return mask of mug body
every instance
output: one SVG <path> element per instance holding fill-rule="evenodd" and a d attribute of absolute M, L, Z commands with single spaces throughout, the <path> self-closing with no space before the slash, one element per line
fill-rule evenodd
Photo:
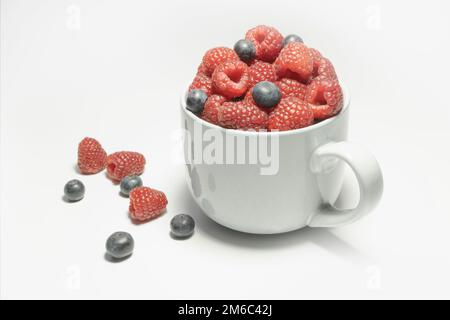
<path fill-rule="evenodd" d="M 225 129 L 204 121 L 186 109 L 184 95 L 181 104 L 182 122 L 185 132 L 184 148 L 187 173 L 187 183 L 193 198 L 206 215 L 219 224 L 238 231 L 257 234 L 274 234 L 287 232 L 303 228 L 324 203 L 334 203 L 338 196 L 342 187 L 344 176 L 344 164 L 335 158 L 323 159 L 326 170 L 318 176 L 311 171 L 311 155 L 320 146 L 332 141 L 337 142 L 347 140 L 349 117 L 348 99 L 343 109 L 337 116 L 309 127 L 297 130 L 281 132 L 251 132 Z"/>

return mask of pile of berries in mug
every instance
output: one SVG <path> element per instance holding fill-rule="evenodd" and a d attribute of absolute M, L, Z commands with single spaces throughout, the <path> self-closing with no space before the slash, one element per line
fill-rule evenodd
<path fill-rule="evenodd" d="M 144 223 L 155 219 L 165 213 L 168 202 L 166 195 L 161 191 L 148 187 L 143 186 L 143 182 L 140 176 L 144 171 L 147 159 L 141 153 L 129 151 L 116 152 L 108 155 L 99 142 L 93 138 L 86 137 L 78 144 L 78 158 L 77 165 L 79 172 L 84 175 L 90 175 L 99 173 L 106 169 L 108 177 L 115 182 L 120 183 L 120 192 L 125 197 L 129 197 L 129 215 L 132 220 L 139 223 Z M 106 244 L 107 257 L 115 261 L 129 257 L 133 253 L 134 245 L 134 239 L 129 233 L 120 231 L 114 233 L 107 239 Z M 195 227 L 195 220 L 187 214 L 178 214 L 170 222 L 171 235 L 175 239 L 186 239 L 193 235 Z M 64 201 L 71 203 L 79 202 L 84 198 L 86 188 L 80 180 L 75 179 L 66 183 L 64 190 Z"/>
<path fill-rule="evenodd" d="M 283 131 L 300 129 L 334 116 L 340 112 L 343 106 L 343 94 L 333 64 L 318 51 L 305 45 L 300 37 L 296 35 L 283 36 L 275 28 L 261 25 L 249 30 L 243 40 L 239 40 L 232 49 L 224 47 L 214 48 L 206 52 L 194 80 L 190 86 L 186 101 L 187 109 L 208 122 L 228 129 L 266 131 Z"/>

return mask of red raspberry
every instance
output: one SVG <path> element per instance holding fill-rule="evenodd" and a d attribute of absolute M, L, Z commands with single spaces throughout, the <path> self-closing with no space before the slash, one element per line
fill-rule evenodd
<path fill-rule="evenodd" d="M 263 111 L 254 105 L 249 104 L 244 101 L 237 102 L 225 102 L 222 106 L 218 113 L 218 120 L 220 125 L 225 128 L 245 130 L 262 130 L 266 129 L 267 125 L 268 115 Z"/>
<path fill-rule="evenodd" d="M 309 52 L 311 57 L 313 60 L 313 75 L 316 76 L 318 75 L 318 69 L 320 65 L 320 62 L 323 57 L 321 53 L 317 50 L 313 48 L 309 48 Z"/>
<path fill-rule="evenodd" d="M 211 76 L 215 70 L 217 66 L 218 66 L 224 62 L 229 61 L 239 61 L 239 58 L 235 51 L 229 48 L 223 47 L 217 47 L 219 48 L 214 48 L 207 51 L 203 58 L 203 64 L 206 75 Z"/>
<path fill-rule="evenodd" d="M 283 37 L 279 31 L 272 27 L 261 25 L 252 29 L 247 32 L 245 38 L 253 43 L 255 47 L 256 51 L 256 57 L 257 59 L 272 63 L 276 59 L 282 48 Z"/>
<path fill-rule="evenodd" d="M 204 64 L 202 63 L 201 63 L 197 70 L 197 75 L 201 74 L 203 75 L 207 75 L 207 70 Z"/>
<path fill-rule="evenodd" d="M 307 86 L 295 80 L 287 78 L 283 78 L 275 83 L 280 89 L 283 98 L 286 97 L 293 96 L 298 98 L 304 101 Z"/>
<path fill-rule="evenodd" d="M 86 137 L 79 143 L 78 148 L 78 165 L 79 169 L 82 174 L 93 174 L 97 173 L 101 171 L 105 168 L 107 155 L 105 151 L 102 147 L 100 143 L 95 139 Z"/>
<path fill-rule="evenodd" d="M 252 64 L 249 68 L 250 80 L 250 85 L 248 86 L 252 87 L 258 83 L 264 81 L 268 81 L 273 82 L 277 81 L 278 77 L 277 76 L 275 67 L 271 64 L 266 62 L 260 61 L 256 61 L 256 62 Z"/>
<path fill-rule="evenodd" d="M 275 65 L 277 69 L 278 75 L 281 78 L 287 77 L 296 79 L 304 83 L 308 83 L 310 80 L 313 74 L 314 63 L 309 50 L 305 45 L 299 42 L 291 42 L 284 47 L 280 53 L 280 54 L 275 62 Z"/>
<path fill-rule="evenodd" d="M 132 219 L 141 222 L 150 220 L 155 218 L 161 215 L 165 210 L 168 203 L 166 196 L 163 192 L 153 189 L 146 187 L 139 187 L 134 189 L 129 193 L 130 201 L 129 212 Z"/>
<path fill-rule="evenodd" d="M 298 98 L 290 96 L 281 100 L 281 101 L 272 113 L 270 114 L 268 124 L 268 129 L 271 131 L 282 131 L 293 130 L 302 128 L 307 127 L 313 124 L 314 120 L 313 112 L 311 106 L 307 103 L 303 101 Z"/>
<path fill-rule="evenodd" d="M 337 80 L 338 78 L 333 65 L 330 60 L 326 58 L 322 58 L 319 63 L 319 66 L 317 70 L 317 76 L 319 77 L 323 77 L 331 79 L 335 79 Z"/>
<path fill-rule="evenodd" d="M 189 88 L 189 92 L 190 91 L 194 89 L 199 89 L 203 90 L 206 94 L 208 96 L 212 94 L 212 80 L 207 76 L 204 74 L 201 73 L 197 74 Z"/>
<path fill-rule="evenodd" d="M 213 86 L 214 92 L 222 95 L 229 99 L 231 99 L 243 96 L 246 92 L 249 86 L 250 80 L 249 70 L 248 65 L 241 61 L 227 61 L 218 66 L 215 70 L 212 76 Z"/>
<path fill-rule="evenodd" d="M 132 175 L 139 175 L 143 173 L 146 161 L 143 155 L 139 153 L 135 152 L 130 152 L 125 151 L 121 152 L 117 152 L 112 154 L 107 157 L 106 164 L 107 172 L 110 178 L 116 181 L 121 181 L 124 177 Z"/>
<path fill-rule="evenodd" d="M 308 86 L 306 94 L 305 101 L 311 104 L 314 114 L 314 118 L 317 120 L 323 120 L 331 117 L 339 113 L 343 106 L 343 93 L 338 81 L 335 79 L 331 79 L 323 77 L 318 77 Z"/>
<path fill-rule="evenodd" d="M 206 102 L 201 116 L 204 120 L 217 125 L 218 123 L 218 114 L 219 110 L 224 102 L 226 101 L 226 98 L 220 95 L 213 95 L 208 98 Z"/>

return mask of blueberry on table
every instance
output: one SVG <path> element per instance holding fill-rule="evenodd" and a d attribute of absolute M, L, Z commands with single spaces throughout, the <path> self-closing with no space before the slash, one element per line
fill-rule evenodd
<path fill-rule="evenodd" d="M 108 239 L 106 243 L 106 248 L 107 252 L 112 258 L 117 259 L 121 259 L 125 258 L 129 256 L 133 253 L 134 247 L 134 239 L 129 233 L 125 232 L 114 232 Z"/>
<path fill-rule="evenodd" d="M 274 83 L 267 81 L 262 81 L 255 85 L 252 91 L 252 95 L 253 99 L 258 106 L 266 108 L 271 108 L 276 106 L 280 102 L 281 98 L 281 92 L 279 88 Z"/>
<path fill-rule="evenodd" d="M 192 89 L 188 94 L 186 103 L 187 105 L 187 109 L 195 114 L 201 114 L 204 108 L 204 106 L 208 97 L 206 93 L 202 90 L 198 89 Z"/>
<path fill-rule="evenodd" d="M 139 187 L 142 187 L 143 185 L 142 179 L 138 176 L 137 175 L 134 175 L 130 176 L 124 177 L 120 184 L 120 190 L 123 195 L 128 196 L 132 189 Z"/>
<path fill-rule="evenodd" d="M 245 62 L 249 62 L 253 60 L 255 58 L 256 54 L 256 49 L 254 45 L 251 41 L 243 39 L 241 40 L 240 40 L 235 44 L 234 49 L 237 54 L 241 60 Z"/>
<path fill-rule="evenodd" d="M 195 222 L 193 218 L 189 215 L 185 214 L 179 214 L 172 219 L 171 224 L 171 231 L 173 236 L 177 238 L 187 238 L 191 236 L 194 232 L 195 226 Z"/>
<path fill-rule="evenodd" d="M 64 195 L 66 200 L 70 202 L 74 202 L 79 201 L 84 198 L 85 191 L 85 187 L 83 183 L 80 181 L 75 179 L 66 183 L 65 187 L 64 188 Z"/>
<path fill-rule="evenodd" d="M 284 38 L 282 44 L 284 48 L 288 43 L 293 42 L 298 42 L 302 43 L 304 42 L 302 38 L 299 36 L 294 34 L 290 34 Z"/>

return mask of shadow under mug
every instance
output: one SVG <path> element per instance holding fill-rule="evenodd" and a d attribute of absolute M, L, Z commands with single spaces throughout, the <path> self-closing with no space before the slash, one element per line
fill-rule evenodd
<path fill-rule="evenodd" d="M 274 132 L 253 132 L 225 129 L 207 122 L 198 117 L 186 109 L 186 91 L 182 93 L 181 102 L 182 125 L 185 130 L 184 151 L 187 170 L 187 183 L 193 198 L 206 215 L 221 225 L 239 231 L 257 234 L 274 234 L 288 232 L 305 227 L 333 227 L 342 226 L 356 221 L 374 209 L 380 200 L 383 192 L 383 178 L 381 170 L 374 156 L 363 148 L 346 141 L 348 136 L 350 100 L 348 93 L 344 89 L 344 107 L 338 115 L 309 127 L 292 131 Z M 358 205 L 352 209 L 341 210 L 333 206 L 341 191 L 344 180 L 345 163 L 352 169 L 358 182 L 360 198 Z"/>

